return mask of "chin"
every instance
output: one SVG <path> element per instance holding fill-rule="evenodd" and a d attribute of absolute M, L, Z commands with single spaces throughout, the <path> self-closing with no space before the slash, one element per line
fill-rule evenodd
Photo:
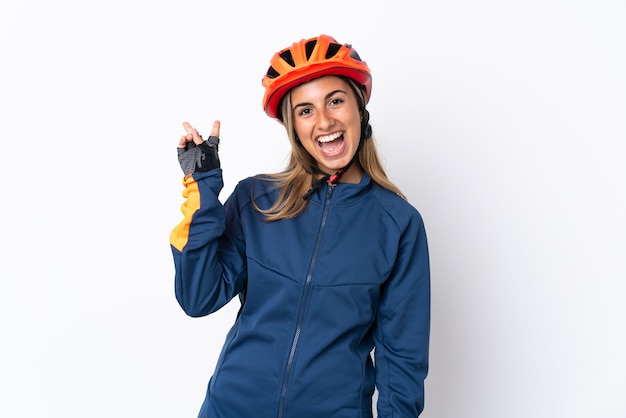
<path fill-rule="evenodd" d="M 340 169 L 344 168 L 348 163 L 349 161 L 344 162 L 346 163 L 342 163 L 324 164 L 324 165 L 328 170 L 333 172 L 333 173 Z"/>

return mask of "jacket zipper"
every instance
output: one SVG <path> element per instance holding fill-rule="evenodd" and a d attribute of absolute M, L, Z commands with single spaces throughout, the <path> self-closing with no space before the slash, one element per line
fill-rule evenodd
<path fill-rule="evenodd" d="M 296 330 L 294 335 L 292 341 L 287 364 L 285 370 L 280 396 L 278 411 L 278 418 L 283 418 L 284 414 L 290 376 L 295 356 L 299 341 L 306 309 L 309 299 L 313 273 L 317 262 L 317 259 L 325 229 L 330 206 L 330 200 L 334 187 L 329 185 L 324 204 L 324 210 L 313 253 L 307 274 L 304 287 L 296 325 Z"/>

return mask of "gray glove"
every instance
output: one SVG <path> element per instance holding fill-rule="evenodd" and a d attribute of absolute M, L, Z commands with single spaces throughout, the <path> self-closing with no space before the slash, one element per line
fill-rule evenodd
<path fill-rule="evenodd" d="M 178 159 L 184 174 L 187 175 L 192 174 L 195 172 L 206 172 L 220 167 L 220 163 L 218 153 L 219 137 L 211 136 L 206 140 L 197 146 L 194 142 L 188 142 L 185 148 L 177 148 L 178 154 Z"/>

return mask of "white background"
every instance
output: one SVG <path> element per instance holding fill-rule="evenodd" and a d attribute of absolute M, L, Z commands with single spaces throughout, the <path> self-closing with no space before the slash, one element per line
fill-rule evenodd
<path fill-rule="evenodd" d="M 225 173 L 224 199 L 239 179 L 258 173 L 283 169 L 288 151 L 284 129 L 261 111 L 261 78 L 273 53 L 300 39 L 326 33 L 353 45 L 373 70 L 372 125 L 389 174 L 424 216 L 430 241 L 433 286 L 431 361 L 424 418 L 626 418 L 626 142 L 626 4 L 621 1 L 395 1 L 155 1 L 111 0 L 106 2 L 4 0 L 0 8 L 0 88 L 1 274 L 0 417 L 195 417 L 224 337 L 238 308 L 232 304 L 211 317 L 188 319 L 175 302 L 168 233 L 181 218 L 181 175 L 174 150 L 186 119 L 206 133 L 214 119 L 222 119 L 222 162 Z"/>

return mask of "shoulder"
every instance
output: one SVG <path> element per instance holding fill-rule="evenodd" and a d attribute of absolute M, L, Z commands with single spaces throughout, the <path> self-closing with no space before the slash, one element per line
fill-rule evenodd
<path fill-rule="evenodd" d="M 278 184 L 276 180 L 269 175 L 265 174 L 256 174 L 258 175 L 251 176 L 239 181 L 235 189 L 239 191 L 254 191 L 256 196 L 268 193 L 272 193 L 278 188 Z"/>
<path fill-rule="evenodd" d="M 375 183 L 372 184 L 371 194 L 378 203 L 384 212 L 402 229 L 409 223 L 423 224 L 423 219 L 421 214 L 418 209 L 409 202 L 397 194 Z"/>
<path fill-rule="evenodd" d="M 231 197 L 236 197 L 240 204 L 240 205 L 245 205 L 254 201 L 258 204 L 266 200 L 272 202 L 275 200 L 277 191 L 279 186 L 277 182 L 270 175 L 262 174 L 248 177 L 238 182 Z"/>

